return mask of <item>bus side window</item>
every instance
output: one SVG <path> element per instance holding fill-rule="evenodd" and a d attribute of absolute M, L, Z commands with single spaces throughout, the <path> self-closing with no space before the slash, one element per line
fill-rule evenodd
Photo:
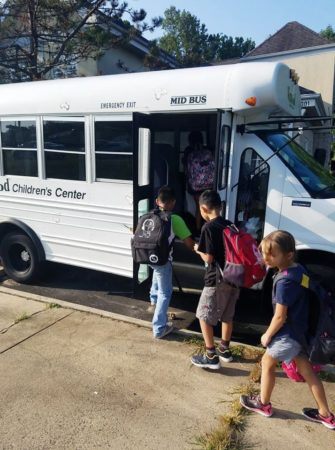
<path fill-rule="evenodd" d="M 4 171 L 4 175 L 15 175 L 37 177 L 38 175 L 37 163 L 36 122 L 33 120 L 27 120 L 13 121 L 1 120 L 1 137 Z"/>
<path fill-rule="evenodd" d="M 262 158 L 252 148 L 247 148 L 242 154 L 241 159 L 237 197 L 236 216 L 235 221 L 239 227 L 243 227 L 257 239 L 261 238 L 263 231 L 265 219 L 267 197 L 269 176 L 269 167 L 267 163 L 264 163 Z"/>
<path fill-rule="evenodd" d="M 128 121 L 101 121 L 95 120 L 95 165 L 96 169 L 95 180 L 111 179 L 122 180 L 132 180 L 133 176 L 132 169 L 133 160 L 132 141 L 132 122 Z"/>
<path fill-rule="evenodd" d="M 45 158 L 46 177 L 49 178 L 86 181 L 85 164 L 85 145 L 84 122 L 78 121 L 44 120 L 43 125 L 44 148 Z"/>

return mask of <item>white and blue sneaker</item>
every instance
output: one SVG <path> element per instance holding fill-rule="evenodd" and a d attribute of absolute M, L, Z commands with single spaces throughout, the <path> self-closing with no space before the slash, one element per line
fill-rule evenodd
<path fill-rule="evenodd" d="M 216 370 L 220 369 L 220 361 L 218 356 L 214 353 L 213 352 L 213 356 L 210 356 L 206 353 L 202 354 L 200 354 L 192 356 L 191 359 L 192 364 L 198 367 L 206 368 L 214 370 Z"/>
<path fill-rule="evenodd" d="M 165 328 L 161 334 L 159 335 L 154 336 L 155 339 L 160 339 L 166 336 L 172 332 L 174 331 L 174 326 L 169 322 L 168 322 Z"/>

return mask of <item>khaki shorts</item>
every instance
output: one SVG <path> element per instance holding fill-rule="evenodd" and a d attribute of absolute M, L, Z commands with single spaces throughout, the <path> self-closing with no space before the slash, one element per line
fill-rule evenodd
<path fill-rule="evenodd" d="M 219 321 L 224 322 L 232 322 L 234 317 L 236 302 L 239 296 L 239 289 L 230 285 L 223 283 L 221 283 L 219 290 L 215 287 L 204 287 L 200 297 L 196 313 L 196 317 L 210 325 L 215 326 Z"/>

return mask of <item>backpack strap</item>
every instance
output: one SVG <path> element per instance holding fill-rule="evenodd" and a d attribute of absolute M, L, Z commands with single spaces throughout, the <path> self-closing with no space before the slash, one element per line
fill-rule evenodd
<path fill-rule="evenodd" d="M 218 229 L 220 227 L 221 232 L 222 230 L 222 237 L 224 249 L 225 255 L 226 253 L 226 240 L 224 231 L 228 228 L 232 229 L 232 230 L 237 233 L 239 232 L 239 230 L 235 224 L 229 220 L 225 219 L 225 223 L 223 227 L 223 228 L 219 225 L 217 225 Z M 215 262 L 216 266 L 220 274 L 221 278 L 223 278 L 224 274 L 223 270 L 217 262 L 216 260 Z"/>
<path fill-rule="evenodd" d="M 312 287 L 311 278 L 305 273 L 303 273 L 301 279 L 297 279 L 293 276 L 288 273 L 282 272 L 278 273 L 278 271 L 274 276 L 274 283 L 273 285 L 274 289 L 276 285 L 280 280 L 284 279 L 287 279 L 293 281 L 301 286 L 306 289 L 310 289 Z"/>
<path fill-rule="evenodd" d="M 172 225 L 172 211 L 169 211 L 163 210 L 159 208 L 156 208 L 152 211 L 156 214 L 161 218 L 161 220 L 168 222 L 170 222 L 170 235 L 173 234 L 174 236 L 169 243 L 169 250 L 173 249 L 172 248 L 176 237 L 173 232 Z"/>

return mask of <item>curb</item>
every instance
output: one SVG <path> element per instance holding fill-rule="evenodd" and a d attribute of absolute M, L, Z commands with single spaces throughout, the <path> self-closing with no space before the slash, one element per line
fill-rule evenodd
<path fill-rule="evenodd" d="M 151 322 L 103 310 L 87 306 L 50 298 L 43 296 L 7 288 L 0 285 L 0 292 L 29 300 L 33 300 L 38 302 L 50 304 L 56 304 L 66 309 L 72 309 L 77 311 L 84 312 L 119 321 L 139 326 L 150 329 L 152 328 Z M 198 337 L 202 339 L 202 333 L 185 329 L 175 329 L 173 333 L 186 337 Z M 335 375 L 335 365 L 324 365 L 324 371 Z M 231 341 L 232 346 L 242 345 L 252 349 L 256 349 L 259 347 L 247 344 L 240 344 L 239 342 Z M 220 342 L 220 339 L 215 339 L 216 342 Z"/>
<path fill-rule="evenodd" d="M 35 294 L 22 292 L 17 290 L 4 287 L 0 285 L 0 292 L 10 295 L 22 298 L 27 300 L 31 300 L 43 303 L 50 304 L 56 304 L 66 309 L 72 309 L 77 311 L 84 312 L 119 321 L 124 322 L 143 327 L 150 329 L 152 328 L 151 322 L 107 311 L 87 306 L 51 298 Z M 185 336 L 193 336 L 202 337 L 201 333 L 194 331 L 190 331 L 186 329 L 175 329 L 174 333 L 179 334 Z"/>

